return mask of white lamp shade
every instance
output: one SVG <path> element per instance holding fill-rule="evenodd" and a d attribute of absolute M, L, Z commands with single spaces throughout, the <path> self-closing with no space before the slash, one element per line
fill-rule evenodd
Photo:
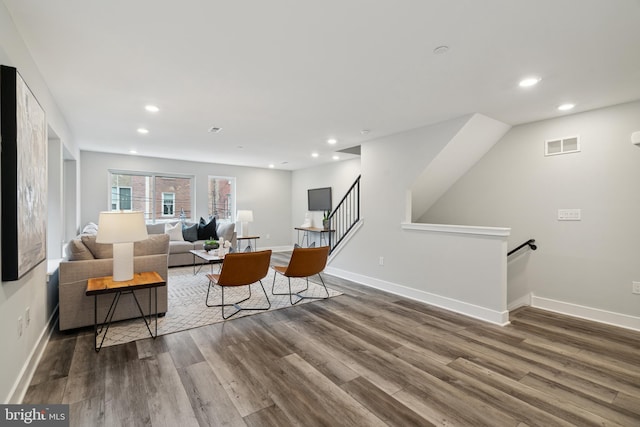
<path fill-rule="evenodd" d="M 236 221 L 243 222 L 253 222 L 253 212 L 250 210 L 240 210 L 237 212 L 237 216 Z"/>
<path fill-rule="evenodd" d="M 139 211 L 113 211 L 111 212 L 100 212 L 99 219 L 98 232 L 96 238 L 96 243 L 124 243 L 140 241 L 148 238 L 147 230 L 145 224 L 144 213 Z"/>
<path fill-rule="evenodd" d="M 98 232 L 96 238 L 97 243 L 113 244 L 113 272 L 112 276 L 114 281 L 127 281 L 133 278 L 134 263 L 133 259 L 134 251 L 134 247 L 133 242 L 144 240 L 148 238 L 143 212 L 135 211 L 113 211 L 111 212 L 101 212 L 99 216 Z"/>

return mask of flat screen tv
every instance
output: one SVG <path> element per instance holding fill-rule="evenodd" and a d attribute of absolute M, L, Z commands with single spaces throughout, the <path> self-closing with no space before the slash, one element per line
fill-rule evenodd
<path fill-rule="evenodd" d="M 308 211 L 327 211 L 332 209 L 332 202 L 331 187 L 325 187 L 327 188 L 308 189 Z"/>

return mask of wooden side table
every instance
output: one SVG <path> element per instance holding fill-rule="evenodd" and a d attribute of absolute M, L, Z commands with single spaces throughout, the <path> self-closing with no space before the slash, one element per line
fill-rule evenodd
<path fill-rule="evenodd" d="M 102 346 L 112 320 L 120 298 L 122 294 L 131 294 L 134 299 L 151 337 L 155 339 L 157 336 L 157 321 L 158 317 L 157 298 L 157 288 L 167 284 L 157 272 L 143 272 L 141 273 L 135 273 L 133 279 L 128 281 L 114 281 L 112 276 L 88 279 L 86 291 L 87 296 L 94 296 L 94 351 L 99 352 Z M 103 323 L 98 332 L 97 305 L 98 295 L 115 294 Z M 135 290 L 149 289 L 149 321 L 148 321 L 134 292 Z M 155 335 L 151 330 L 150 325 L 152 313 L 151 308 L 151 290 L 155 290 Z M 97 345 L 98 336 L 102 331 L 106 323 L 106 328 L 99 346 Z"/>

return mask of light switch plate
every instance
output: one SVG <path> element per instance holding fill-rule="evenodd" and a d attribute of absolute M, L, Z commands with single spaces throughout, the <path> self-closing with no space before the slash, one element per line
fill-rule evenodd
<path fill-rule="evenodd" d="M 580 221 L 581 219 L 581 209 L 558 209 L 558 220 L 561 221 Z"/>

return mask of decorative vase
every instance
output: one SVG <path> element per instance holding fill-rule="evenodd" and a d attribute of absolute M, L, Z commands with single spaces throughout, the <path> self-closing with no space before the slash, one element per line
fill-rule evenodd
<path fill-rule="evenodd" d="M 323 225 L 323 229 L 325 230 L 329 230 L 330 228 L 330 220 L 328 219 L 323 219 L 322 223 Z"/>

